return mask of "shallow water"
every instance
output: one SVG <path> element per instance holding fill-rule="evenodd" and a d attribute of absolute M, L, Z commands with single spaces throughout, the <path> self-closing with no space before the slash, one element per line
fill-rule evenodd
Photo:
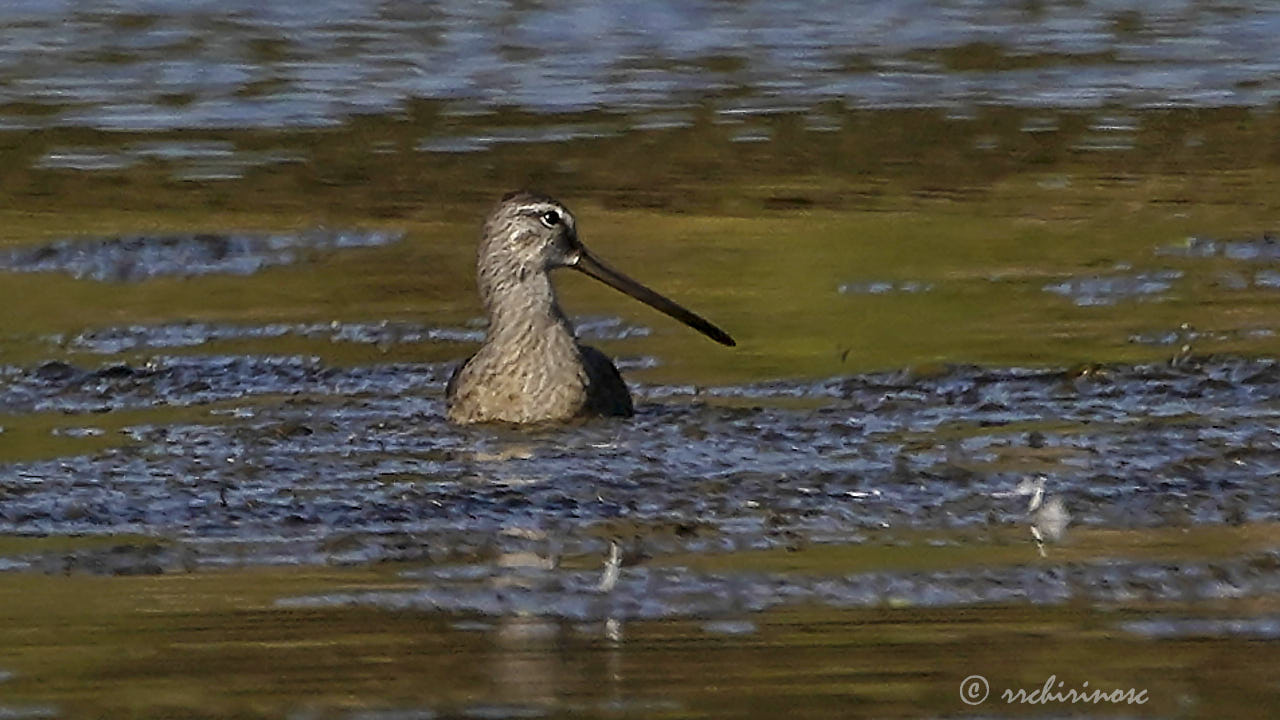
<path fill-rule="evenodd" d="M 864 3 L 857 14 L 765 3 L 649 4 L 617 13 L 583 2 L 548 6 L 121 2 L 88 10 L 36 0 L 0 8 L 0 481 L 0 717 L 292 717 L 296 718 L 1017 715 L 1270 716 L 1278 699 L 1271 670 L 1280 595 L 1280 408 L 1277 147 L 1275 12 L 1268 4 Z M 444 381 L 484 334 L 471 276 L 477 224 L 497 194 L 531 184 L 560 196 L 578 213 L 584 241 L 616 265 L 726 327 L 741 344 L 724 350 L 643 307 L 565 271 L 558 287 L 582 337 L 614 356 L 638 399 L 637 417 L 531 429 L 450 427 L 442 418 Z M 1151 702 L 1123 707 L 1006 703 L 1001 690 L 1040 687 L 1051 675 L 1068 687 L 1145 688 Z M 992 699 L 971 707 L 959 687 L 973 673 L 989 678 Z"/>
<path fill-rule="evenodd" d="M 838 6 L 808 9 L 793 3 L 660 2 L 616 8 L 585 2 L 517 6 L 465 3 L 202 3 L 123 0 L 81 9 L 63 2 L 36 0 L 5 5 L 0 60 L 1 104 L 39 106 L 48 116 L 9 118 L 9 127 L 83 127 L 121 131 L 238 128 L 310 128 L 336 126 L 358 115 L 396 113 L 413 100 L 445 101 L 467 116 L 506 106 L 549 115 L 600 109 L 638 115 L 631 124 L 671 126 L 690 103 L 710 95 L 728 95 L 720 111 L 738 117 L 813 107 L 827 101 L 872 108 L 932 106 L 964 109 L 983 104 L 1037 108 L 1270 106 L 1280 95 L 1271 39 L 1280 25 L 1280 14 L 1267 3 L 1161 3 L 1131 7 L 1108 1 L 1044 3 L 865 2 L 854 13 Z M 429 142 L 442 152 L 472 152 L 499 143 L 577 139 L 615 132 L 613 128 L 568 123 L 553 134 L 490 132 L 434 136 Z M 1127 126 L 1123 115 L 1108 126 Z"/>
<path fill-rule="evenodd" d="M 138 708 L 151 715 L 344 718 L 475 717 L 751 716 L 791 711 L 803 717 L 828 717 L 834 714 L 915 715 L 927 708 L 956 713 L 959 680 L 980 667 L 991 676 L 991 690 L 1039 687 L 1054 672 L 1078 688 L 1086 679 L 1076 669 L 1089 662 L 1087 677 L 1109 688 L 1146 687 L 1151 699 L 1134 714 L 1179 715 L 1222 712 L 1235 716 L 1260 715 L 1260 698 L 1246 694 L 1268 671 L 1267 622 L 1229 616 L 1214 621 L 1182 614 L 1152 628 L 1146 611 L 1006 606 L 848 609 L 794 608 L 739 615 L 737 620 L 674 619 L 657 622 L 564 622 L 538 617 L 477 617 L 365 607 L 311 608 L 271 600 L 323 588 L 389 593 L 407 583 L 374 569 L 352 568 L 111 578 L 24 577 L 20 587 L 2 586 L 6 617 L 32 612 L 36 599 L 92 595 L 93 603 L 46 601 L 39 614 L 48 620 L 20 634 L 7 622 L 0 634 L 8 642 L 20 638 L 23 667 L 48 677 L 45 696 L 112 715 Z M 46 699 L 9 706 L 30 713 L 56 714 Z M 5 684 L 20 690 L 24 676 L 17 674 Z"/>

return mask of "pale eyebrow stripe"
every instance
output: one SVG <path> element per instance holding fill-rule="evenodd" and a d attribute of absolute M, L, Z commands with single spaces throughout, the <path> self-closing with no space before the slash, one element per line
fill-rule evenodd
<path fill-rule="evenodd" d="M 516 211 L 521 214 L 531 214 L 535 213 L 540 214 L 549 210 L 553 210 L 561 214 L 565 214 L 565 211 L 556 206 L 544 203 L 533 204 L 517 206 Z"/>

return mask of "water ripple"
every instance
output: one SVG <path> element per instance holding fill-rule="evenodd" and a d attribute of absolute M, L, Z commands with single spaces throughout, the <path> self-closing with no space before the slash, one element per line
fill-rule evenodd
<path fill-rule="evenodd" d="M 961 107 L 989 103 L 1046 108 L 1209 106 L 1271 106 L 1280 96 L 1280 58 L 1273 39 L 1280 30 L 1280 9 L 1269 3 L 1245 3 L 1238 9 L 1208 4 L 1146 5 L 1118 25 L 1114 3 L 1095 0 L 1016 10 L 1002 4 L 875 0 L 860 4 L 856 12 L 839 5 L 799 10 L 793 3 L 664 0 L 618 6 L 579 1 L 546 5 L 351 2 L 191 3 L 121 0 L 75 11 L 55 0 L 29 0 L 0 6 L 0 104 L 31 103 L 55 108 L 53 115 L 29 120 L 35 124 L 135 131 L 332 126 L 359 114 L 399 112 L 411 100 L 425 99 L 488 108 L 515 107 L 545 115 L 604 109 L 642 113 L 680 109 L 696 98 L 734 91 L 725 113 L 739 106 L 809 108 L 833 99 L 852 107 Z M 424 149 L 456 153 L 461 139 L 425 138 Z"/>

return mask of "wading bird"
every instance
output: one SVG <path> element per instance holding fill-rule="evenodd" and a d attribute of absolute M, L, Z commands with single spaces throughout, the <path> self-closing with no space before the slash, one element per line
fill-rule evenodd
<path fill-rule="evenodd" d="M 602 351 L 577 343 L 572 325 L 559 308 L 549 272 L 560 267 L 574 268 L 627 294 L 680 321 L 724 345 L 734 346 L 734 339 L 710 322 L 604 264 L 585 248 L 578 239 L 575 217 L 564 205 L 547 196 L 528 192 L 512 192 L 501 199 L 485 222 L 477 256 L 477 283 L 489 324 L 482 347 L 453 373 L 446 390 L 448 420 L 461 424 L 488 422 L 527 423 L 564 420 L 583 415 L 629 416 L 634 412 L 631 397 L 616 367 Z"/>

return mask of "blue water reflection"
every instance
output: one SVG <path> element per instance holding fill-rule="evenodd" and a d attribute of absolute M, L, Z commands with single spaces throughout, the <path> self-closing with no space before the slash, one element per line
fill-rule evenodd
<path fill-rule="evenodd" d="M 1262 1 L 1225 6 L 1188 2 L 1147 3 L 1137 7 L 1101 0 L 1073 3 L 968 2 L 873 0 L 855 3 L 677 1 L 602 3 L 585 0 L 515 6 L 498 2 L 395 2 L 310 0 L 305 2 L 126 0 L 88 5 L 57 0 L 12 0 L 0 6 L 0 104 L 33 103 L 54 110 L 39 121 L 48 125 L 146 131 L 194 128 L 290 128 L 334 125 L 358 114 L 398 112 L 411 100 L 453 101 L 474 110 L 513 107 L 544 114 L 607 109 L 628 113 L 675 110 L 710 94 L 725 95 L 728 109 L 841 102 L 850 107 L 964 107 L 982 103 L 1034 107 L 1265 106 L 1280 100 L 1280 6 Z M 0 128 L 28 125 L 0 116 Z"/>

